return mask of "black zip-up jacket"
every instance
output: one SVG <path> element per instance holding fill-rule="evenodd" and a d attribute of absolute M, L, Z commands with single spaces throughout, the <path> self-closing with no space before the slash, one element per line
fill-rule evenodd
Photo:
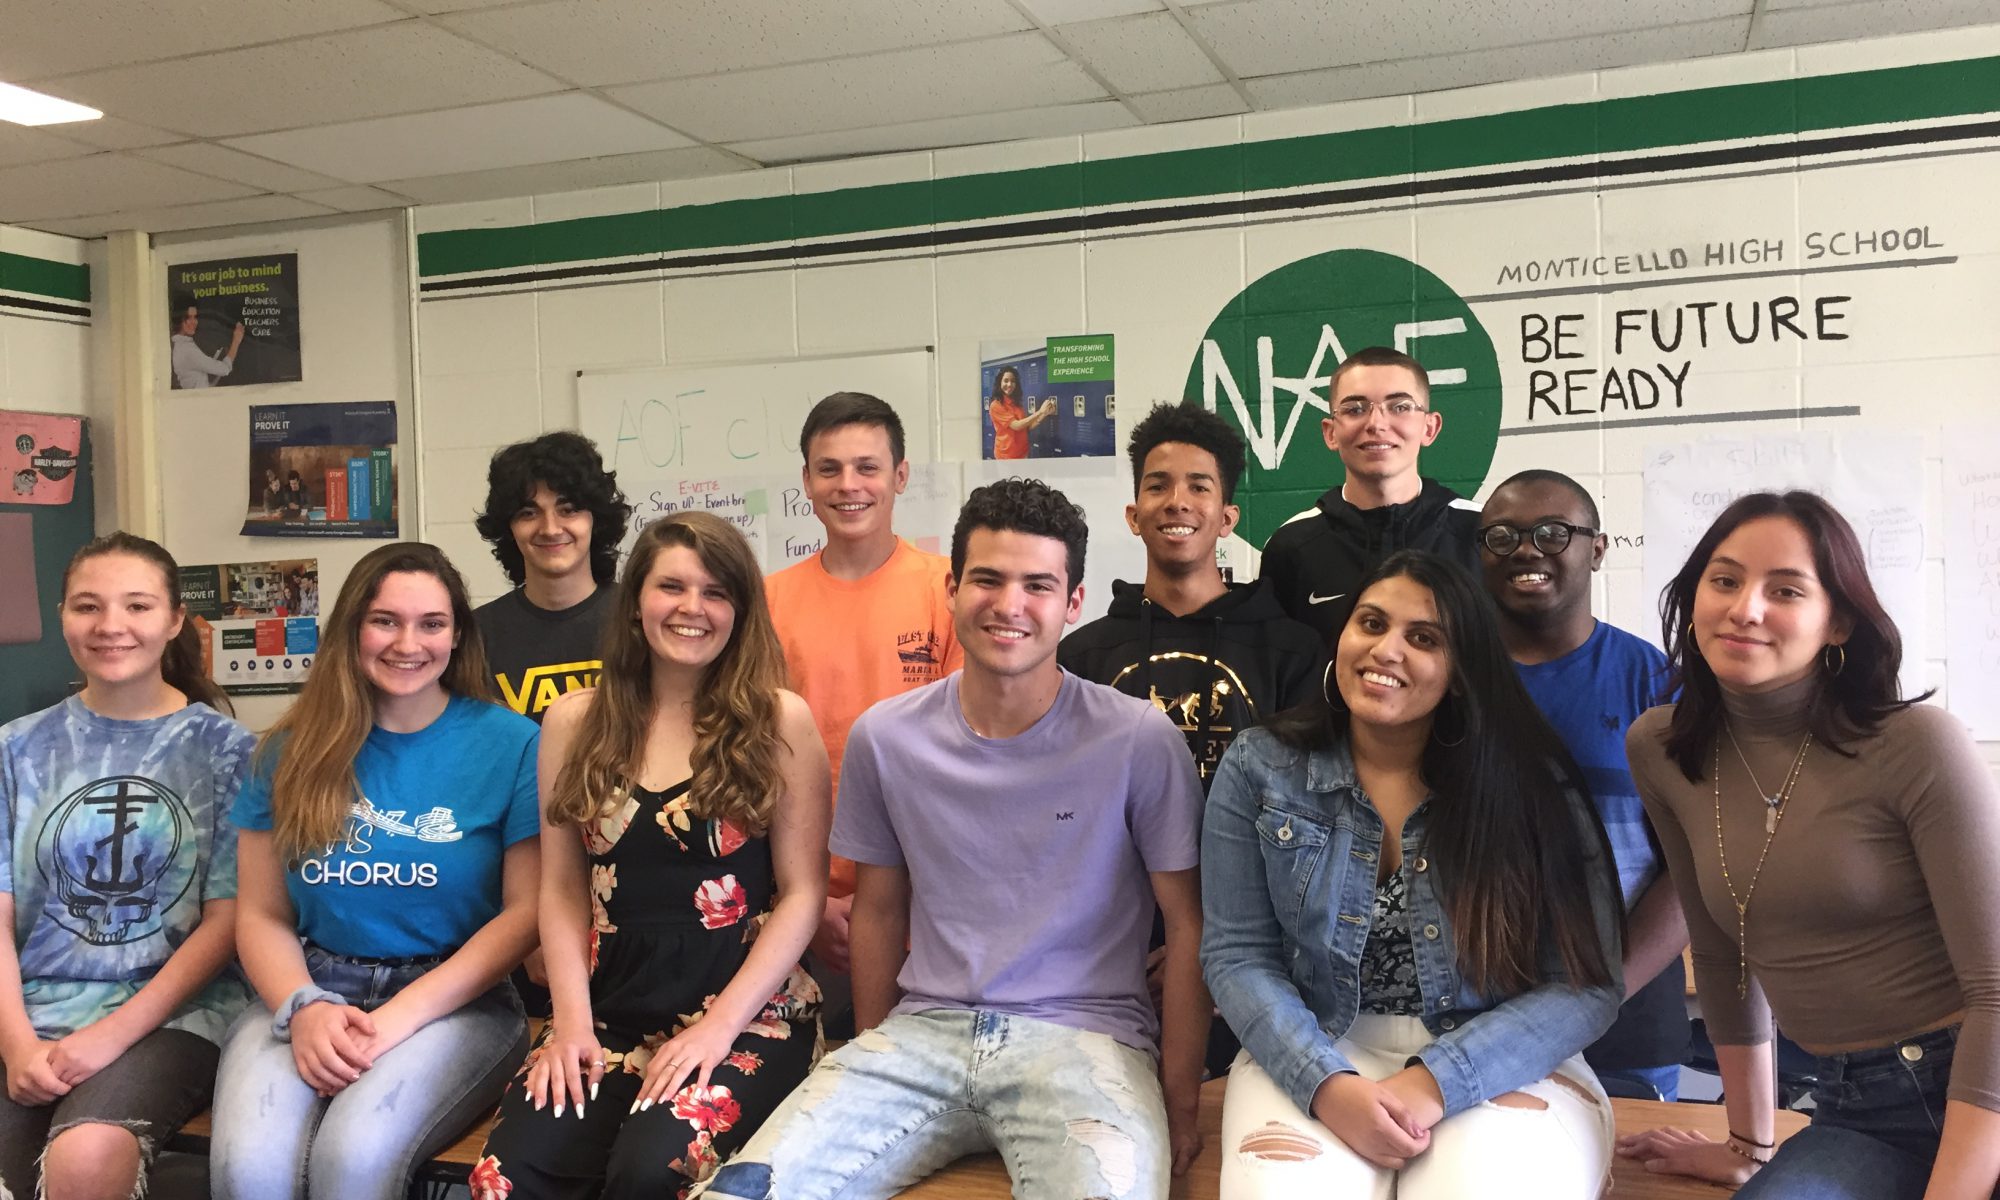
<path fill-rule="evenodd" d="M 1184 731 L 1205 789 L 1223 752 L 1238 733 L 1279 710 L 1302 702 L 1319 686 L 1323 660 L 1319 639 L 1306 627 L 1286 617 L 1264 584 L 1238 584 L 1193 614 L 1177 617 L 1146 598 L 1142 584 L 1116 581 L 1108 614 L 1074 631 L 1058 645 L 1058 662 L 1075 675 L 1154 702 Z"/>
<path fill-rule="evenodd" d="M 1299 513 L 1275 531 L 1264 546 L 1261 573 L 1286 615 L 1311 627 L 1328 647 L 1351 613 L 1360 581 L 1394 551 L 1408 549 L 1426 550 L 1461 564 L 1478 582 L 1480 566 L 1477 548 L 1479 507 L 1427 477 L 1418 496 L 1408 502 L 1371 509 L 1357 509 L 1335 488 L 1322 495 L 1315 508 Z"/>

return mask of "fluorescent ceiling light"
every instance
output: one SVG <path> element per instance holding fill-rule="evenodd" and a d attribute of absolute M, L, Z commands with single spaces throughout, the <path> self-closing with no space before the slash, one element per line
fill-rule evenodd
<path fill-rule="evenodd" d="M 25 126 L 38 126 L 98 119 L 104 115 L 98 110 L 9 84 L 0 83 L 0 119 Z"/>

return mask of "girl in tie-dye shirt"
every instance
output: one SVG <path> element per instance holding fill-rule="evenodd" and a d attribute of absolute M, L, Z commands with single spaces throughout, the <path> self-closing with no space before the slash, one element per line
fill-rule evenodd
<path fill-rule="evenodd" d="M 0 1053 L 4 1055 L 6 1097 L 0 1099 L 0 1195 L 137 1194 L 156 1146 L 209 1101 L 222 1032 L 248 999 L 234 968 L 235 832 L 226 819 L 254 741 L 248 730 L 221 712 L 228 704 L 200 667 L 199 640 L 180 607 L 175 561 L 155 543 L 120 532 L 98 539 L 81 550 L 65 572 L 61 613 L 64 637 L 86 683 L 81 694 L 0 728 L 0 925 Z"/>

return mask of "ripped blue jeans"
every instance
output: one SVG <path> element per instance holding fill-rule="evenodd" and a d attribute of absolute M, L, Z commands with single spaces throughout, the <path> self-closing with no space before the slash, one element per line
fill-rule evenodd
<path fill-rule="evenodd" d="M 1104 1035 L 994 1011 L 939 1009 L 893 1016 L 826 1057 L 731 1161 L 697 1194 L 713 1200 L 869 1200 L 893 1195 L 963 1155 L 998 1150 L 1020 1200 L 1165 1200 L 1169 1175 L 1168 1135 L 1162 1095 L 1151 1056 Z"/>

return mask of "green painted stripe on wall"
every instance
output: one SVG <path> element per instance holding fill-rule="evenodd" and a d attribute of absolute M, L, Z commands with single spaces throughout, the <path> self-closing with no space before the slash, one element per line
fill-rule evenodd
<path fill-rule="evenodd" d="M 0 289 L 64 300 L 87 303 L 90 299 L 89 273 L 87 266 L 41 259 L 9 252 L 0 252 Z"/>
<path fill-rule="evenodd" d="M 2000 56 L 1602 100 L 1448 120 L 1154 153 L 921 182 L 877 185 L 760 201 L 731 201 L 537 226 L 431 232 L 419 236 L 420 276 L 433 277 L 539 265 L 887 231 L 931 224 L 1060 213 L 1084 206 L 1110 206 L 1329 184 L 1605 154 L 2000 112 Z M 552 238 L 536 232 L 561 226 L 578 226 Z M 648 218 L 663 222 L 657 233 L 646 233 Z"/>

